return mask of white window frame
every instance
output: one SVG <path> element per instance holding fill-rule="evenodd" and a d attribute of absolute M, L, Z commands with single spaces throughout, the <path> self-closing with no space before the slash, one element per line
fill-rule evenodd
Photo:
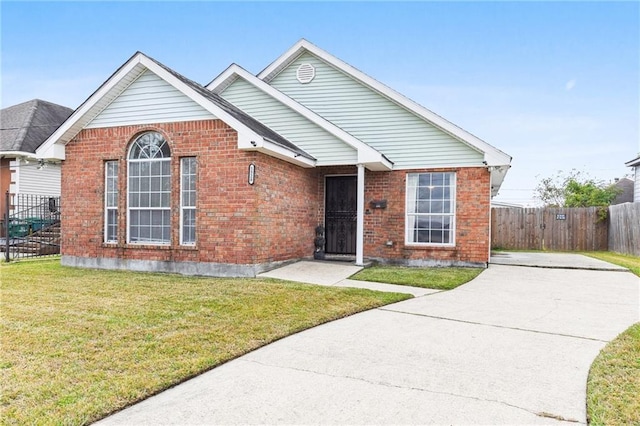
<path fill-rule="evenodd" d="M 116 160 L 105 161 L 104 168 L 105 166 L 105 184 L 104 215 L 104 243 L 118 243 L 118 215 L 119 193 L 119 162 Z M 115 238 L 109 238 L 109 227 L 110 229 L 109 214 L 110 211 L 115 211 Z M 115 174 L 111 176 L 109 165 L 115 165 Z M 109 180 L 114 181 L 114 191 L 109 190 Z M 115 195 L 115 203 L 110 203 L 110 195 Z"/>
<path fill-rule="evenodd" d="M 134 245 L 147 245 L 170 246 L 171 242 L 171 189 L 172 185 L 171 164 L 171 151 L 168 143 L 160 133 L 152 131 L 146 132 L 140 135 L 131 143 L 127 157 L 127 243 Z M 134 163 L 139 163 L 149 162 L 149 168 L 154 163 L 159 163 L 161 164 L 165 162 L 169 164 L 169 174 L 168 176 L 170 188 L 169 192 L 169 201 L 167 207 L 131 207 L 131 165 Z M 132 241 L 131 235 L 132 219 L 132 211 L 161 211 L 168 212 L 169 222 L 169 239 L 161 241 Z M 131 158 L 131 153 L 136 145 L 138 140 L 149 133 L 155 133 L 159 135 L 167 146 L 170 155 L 166 157 L 134 159 Z M 161 197 L 163 191 L 159 192 Z M 165 177 L 161 173 L 160 177 Z M 150 190 L 148 194 L 153 194 Z"/>
<path fill-rule="evenodd" d="M 405 245 L 412 246 L 452 247 L 455 246 L 456 223 L 457 221 L 456 208 L 457 176 L 455 172 L 417 172 L 406 174 L 405 201 Z M 410 213 L 410 176 L 417 175 L 419 180 L 421 175 L 426 175 L 428 174 L 447 174 L 451 176 L 449 185 L 450 193 L 449 197 L 450 209 L 450 213 Z M 446 216 L 450 218 L 450 225 L 449 232 L 450 238 L 448 243 L 426 242 L 412 242 L 415 230 L 415 227 L 410 227 L 410 217 L 433 217 L 435 216 Z"/>
<path fill-rule="evenodd" d="M 196 203 L 197 205 L 197 164 L 196 157 L 182 157 L 180 160 L 180 244 L 183 245 L 192 246 L 196 245 L 197 240 Z M 192 211 L 194 223 L 193 225 L 194 231 L 194 237 L 193 241 L 185 241 L 184 225 L 185 213 L 187 211 Z M 185 175 L 185 162 L 193 162 L 194 171 L 193 174 Z M 187 176 L 191 177 L 193 185 L 193 190 L 185 189 L 185 177 Z M 191 192 L 193 197 L 189 197 L 191 202 L 187 205 L 185 198 L 186 192 Z"/>

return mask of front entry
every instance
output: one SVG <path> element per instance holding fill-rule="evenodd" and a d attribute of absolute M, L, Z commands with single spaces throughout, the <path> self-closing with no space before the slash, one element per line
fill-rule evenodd
<path fill-rule="evenodd" d="M 348 254 L 352 255 L 356 253 L 357 209 L 357 176 L 337 176 L 335 177 L 326 177 L 325 220 L 325 231 L 326 245 L 325 252 L 329 254 Z"/>

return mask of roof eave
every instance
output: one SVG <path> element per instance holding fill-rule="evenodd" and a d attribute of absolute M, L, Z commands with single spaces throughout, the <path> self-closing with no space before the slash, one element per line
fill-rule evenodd
<path fill-rule="evenodd" d="M 640 156 L 636 158 L 625 163 L 625 166 L 630 167 L 635 167 L 640 166 Z"/>
<path fill-rule="evenodd" d="M 224 88 L 220 89 L 220 86 L 226 84 L 230 81 L 234 81 L 238 78 L 241 78 L 256 88 L 299 114 L 303 117 L 344 142 L 346 144 L 356 150 L 358 154 L 358 163 L 365 165 L 369 170 L 392 170 L 394 164 L 389 160 L 380 152 L 358 139 L 348 133 L 301 104 L 251 74 L 236 63 L 229 67 L 208 85 L 207 88 L 215 93 L 224 92 Z"/>

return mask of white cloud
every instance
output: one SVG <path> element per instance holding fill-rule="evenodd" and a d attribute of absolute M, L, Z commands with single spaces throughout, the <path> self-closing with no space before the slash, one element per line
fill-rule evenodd
<path fill-rule="evenodd" d="M 566 92 L 571 90 L 575 87 L 577 82 L 576 79 L 570 79 L 565 85 Z"/>

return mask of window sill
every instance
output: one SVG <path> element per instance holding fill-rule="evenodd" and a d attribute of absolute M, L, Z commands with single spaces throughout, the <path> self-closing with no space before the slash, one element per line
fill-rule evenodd
<path fill-rule="evenodd" d="M 126 243 L 123 248 L 130 249 L 144 249 L 165 250 L 169 250 L 173 247 L 169 244 L 148 244 L 140 243 L 142 244 L 132 243 Z"/>
<path fill-rule="evenodd" d="M 456 250 L 457 248 L 455 244 L 429 244 L 409 243 L 405 243 L 405 249 L 416 250 L 435 250 L 433 249 L 442 250 Z"/>
<path fill-rule="evenodd" d="M 157 250 L 172 250 L 170 249 L 178 250 L 193 251 L 197 251 L 198 249 L 197 245 L 182 245 L 174 246 L 167 244 L 140 244 L 132 243 L 120 244 L 116 242 L 103 242 L 101 247 L 113 249 L 117 248 L 132 249 Z"/>

